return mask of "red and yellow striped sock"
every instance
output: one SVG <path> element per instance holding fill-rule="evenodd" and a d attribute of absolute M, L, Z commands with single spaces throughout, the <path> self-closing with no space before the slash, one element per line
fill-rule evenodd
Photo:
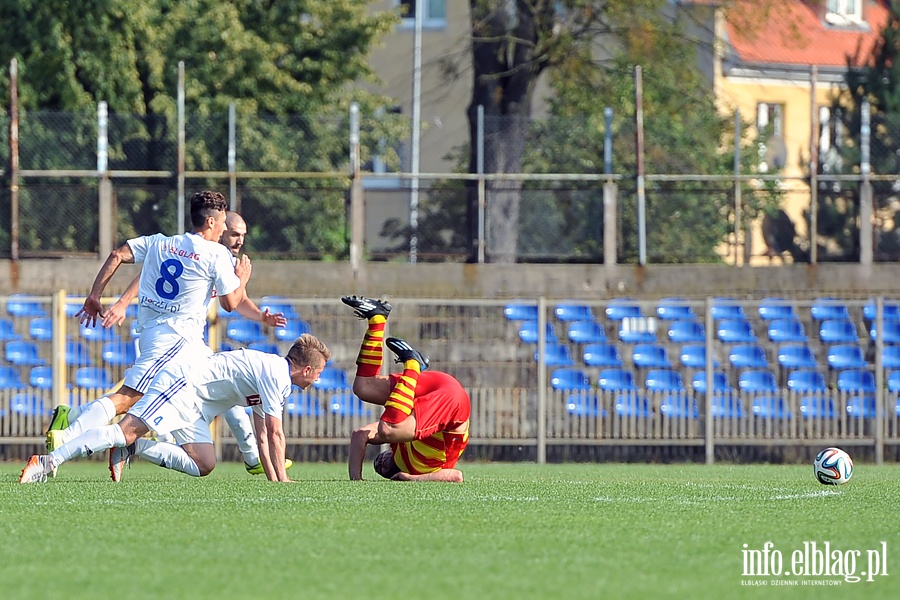
<path fill-rule="evenodd" d="M 381 315 L 376 315 L 368 320 L 368 328 L 365 335 L 356 361 L 357 367 L 356 377 L 374 377 L 378 375 L 383 361 L 383 347 L 384 333 L 386 322 L 386 317 Z"/>
<path fill-rule="evenodd" d="M 417 360 L 407 360 L 404 365 L 404 370 L 399 380 L 392 390 L 389 398 L 385 404 L 385 410 L 381 417 L 382 421 L 394 424 L 399 423 L 406 419 L 413 411 L 417 381 L 420 374 L 420 366 Z"/>

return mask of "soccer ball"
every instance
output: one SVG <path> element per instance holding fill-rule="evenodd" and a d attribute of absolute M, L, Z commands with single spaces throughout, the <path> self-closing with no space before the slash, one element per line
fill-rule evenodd
<path fill-rule="evenodd" d="M 813 463 L 815 476 L 819 482 L 825 485 L 841 485 L 846 483 L 851 479 L 853 468 L 853 463 L 851 457 L 844 451 L 835 447 L 829 447 L 818 453 Z"/>

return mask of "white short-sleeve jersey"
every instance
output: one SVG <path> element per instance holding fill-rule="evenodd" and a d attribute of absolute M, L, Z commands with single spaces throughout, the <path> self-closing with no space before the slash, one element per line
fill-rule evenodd
<path fill-rule="evenodd" d="M 193 232 L 169 237 L 159 234 L 131 239 L 127 241 L 134 255 L 135 263 L 143 263 L 138 293 L 139 310 L 137 319 L 139 332 L 164 322 L 189 339 L 202 339 L 210 302 L 218 289 L 218 294 L 227 294 L 240 287 L 240 281 L 234 272 L 233 258 L 229 250 L 217 242 L 208 241 Z"/>

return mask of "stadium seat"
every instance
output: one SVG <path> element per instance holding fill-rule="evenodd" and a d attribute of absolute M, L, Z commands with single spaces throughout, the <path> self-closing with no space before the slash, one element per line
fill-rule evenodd
<path fill-rule="evenodd" d="M 12 320 L 5 318 L 0 318 L 0 341 L 6 342 L 20 340 L 21 336 L 16 333 L 14 323 Z"/>
<path fill-rule="evenodd" d="M 594 316 L 592 310 L 589 306 L 581 304 L 562 303 L 555 307 L 554 312 L 557 318 L 561 321 L 567 322 L 572 321 L 594 321 Z"/>
<path fill-rule="evenodd" d="M 858 343 L 859 338 L 855 324 L 849 320 L 829 319 L 821 322 L 819 332 L 821 341 L 826 344 L 835 344 Z"/>
<path fill-rule="evenodd" d="M 729 362 L 731 366 L 737 369 L 766 369 L 769 365 L 765 351 L 762 347 L 756 344 L 740 344 L 732 346 L 729 350 Z"/>
<path fill-rule="evenodd" d="M 681 347 L 680 358 L 682 366 L 697 369 L 706 369 L 706 349 L 704 344 L 688 344 Z M 713 358 L 713 367 L 719 368 L 719 361 Z"/>
<path fill-rule="evenodd" d="M 613 343 L 597 343 L 593 344 L 587 344 L 584 349 L 582 357 L 585 365 L 599 367 L 620 367 L 624 364 L 617 345 Z"/>
<path fill-rule="evenodd" d="M 624 369 L 605 369 L 599 372 L 598 385 L 601 390 L 614 392 L 625 391 L 636 391 L 639 389 L 636 384 L 632 372 Z"/>
<path fill-rule="evenodd" d="M 823 374 L 817 370 L 809 369 L 798 369 L 788 373 L 787 384 L 788 389 L 794 392 L 801 393 L 808 393 L 825 392 L 829 390 Z"/>
<path fill-rule="evenodd" d="M 682 376 L 680 372 L 672 369 L 654 369 L 647 372 L 645 379 L 645 389 L 652 392 L 680 392 L 685 391 Z"/>
<path fill-rule="evenodd" d="M 870 371 L 862 369 L 850 369 L 838 373 L 837 384 L 836 386 L 839 391 L 855 393 L 866 393 L 875 392 L 876 387 L 874 374 Z"/>
<path fill-rule="evenodd" d="M 29 335 L 31 339 L 37 342 L 44 342 L 51 341 L 53 336 L 53 320 L 49 317 L 35 317 L 30 320 L 29 325 Z"/>
<path fill-rule="evenodd" d="M 722 342 L 727 344 L 742 343 L 757 343 L 758 339 L 753 330 L 751 323 L 744 319 L 723 319 L 717 322 L 716 331 L 718 339 Z"/>
<path fill-rule="evenodd" d="M 854 396 L 848 399 L 846 409 L 848 417 L 866 419 L 875 418 L 877 410 L 876 405 L 876 399 L 874 395 L 867 394 L 860 396 Z"/>
<path fill-rule="evenodd" d="M 506 305 L 504 309 L 504 316 L 511 321 L 518 321 L 525 320 L 536 321 L 538 318 L 538 309 L 537 305 L 532 304 L 512 303 Z"/>
<path fill-rule="evenodd" d="M 101 356 L 104 363 L 111 366 L 130 366 L 134 364 L 137 356 L 134 341 L 120 341 L 107 342 L 102 345 Z"/>
<path fill-rule="evenodd" d="M 808 338 L 803 325 L 797 318 L 790 318 L 788 319 L 777 319 L 770 321 L 767 330 L 767 335 L 769 340 L 775 343 L 794 343 L 799 342 L 808 343 Z"/>
<path fill-rule="evenodd" d="M 681 320 L 689 320 L 696 321 L 697 317 L 692 308 L 685 299 L 675 298 L 664 298 L 659 301 L 656 308 L 657 317 L 662 320 L 678 321 Z"/>
<path fill-rule="evenodd" d="M 65 357 L 67 366 L 90 366 L 93 364 L 88 347 L 83 342 L 76 340 L 67 340 L 65 348 Z"/>
<path fill-rule="evenodd" d="M 115 327 L 106 328 L 99 323 L 93 327 L 83 323 L 80 327 L 80 334 L 82 339 L 89 342 L 105 342 L 116 341 L 120 338 Z"/>
<path fill-rule="evenodd" d="M 884 344 L 900 344 L 900 320 L 883 321 L 884 339 Z M 876 323 L 873 322 L 868 333 L 873 341 L 877 340 L 877 330 Z"/>
<path fill-rule="evenodd" d="M 276 355 L 281 355 L 280 349 L 276 343 L 268 342 L 253 342 L 248 345 L 249 349 Z"/>
<path fill-rule="evenodd" d="M 577 321 L 569 321 L 567 329 L 567 335 L 569 340 L 574 343 L 588 344 L 608 341 L 607 336 L 603 328 L 595 321 L 588 321 L 581 320 Z"/>
<path fill-rule="evenodd" d="M 24 318 L 41 317 L 47 316 L 46 312 L 38 302 L 30 300 L 24 300 L 29 296 L 25 294 L 13 294 L 8 297 L 6 305 L 7 314 L 13 317 L 20 317 Z"/>
<path fill-rule="evenodd" d="M 655 328 L 655 319 L 651 318 L 640 318 L 628 317 L 619 321 L 618 334 L 619 340 L 626 343 L 653 343 L 657 342 L 657 338 Z"/>
<path fill-rule="evenodd" d="M 857 344 L 840 344 L 829 347 L 827 354 L 827 362 L 830 368 L 837 370 L 846 369 L 859 369 L 866 368 L 868 364 L 864 356 L 862 349 Z"/>
<path fill-rule="evenodd" d="M 632 354 L 633 365 L 638 368 L 670 368 L 672 364 L 667 355 L 665 347 L 659 344 L 636 344 L 633 349 Z"/>
<path fill-rule="evenodd" d="M 569 347 L 565 344 L 548 342 L 545 347 L 544 361 L 546 366 L 573 366 L 574 364 Z M 539 363 L 539 352 L 535 350 L 534 357 L 535 361 Z"/>
<path fill-rule="evenodd" d="M 695 399 L 685 393 L 674 393 L 663 396 L 660 400 L 659 412 L 662 416 L 670 418 L 676 418 L 699 419 L 699 410 Z"/>
<path fill-rule="evenodd" d="M 294 304 L 287 298 L 276 296 L 264 296 L 260 301 L 259 308 L 265 310 L 267 307 L 272 314 L 283 313 L 285 317 L 288 321 L 297 320 L 301 318 L 300 312 L 296 310 Z"/>
<path fill-rule="evenodd" d="M 896 393 L 900 393 L 900 371 L 893 371 L 888 374 L 887 380 L 887 387 L 890 392 Z"/>
<path fill-rule="evenodd" d="M 607 417 L 607 411 L 602 408 L 600 399 L 596 394 L 588 392 L 578 392 L 568 396 L 566 400 L 566 409 L 569 414 L 573 416 L 588 417 Z"/>
<path fill-rule="evenodd" d="M 352 393 L 347 392 L 332 395 L 329 401 L 329 408 L 332 413 L 342 416 L 365 416 L 370 417 L 373 413 L 372 408 Z"/>
<path fill-rule="evenodd" d="M 726 373 L 717 370 L 713 374 L 713 393 L 734 392 L 733 388 L 730 385 Z M 705 394 L 707 390 L 707 384 L 706 371 L 698 371 L 693 375 L 691 388 L 698 393 Z"/>
<path fill-rule="evenodd" d="M 585 371 L 577 368 L 560 368 L 554 370 L 551 375 L 550 382 L 551 388 L 555 390 L 565 390 L 569 391 L 584 390 L 590 390 L 592 387 L 589 376 Z"/>
<path fill-rule="evenodd" d="M 760 318 L 767 321 L 780 320 L 797 320 L 797 314 L 792 304 L 788 301 L 782 298 L 766 298 L 761 300 L 757 310 Z"/>
<path fill-rule="evenodd" d="M 792 419 L 792 414 L 788 408 L 783 397 L 776 395 L 764 395 L 754 397 L 752 401 L 751 410 L 754 416 L 764 419 Z"/>
<path fill-rule="evenodd" d="M 739 396 L 731 392 L 713 394 L 711 400 L 711 415 L 714 418 L 727 419 L 739 419 L 744 417 L 744 410 Z"/>
<path fill-rule="evenodd" d="M 669 341 L 680 344 L 691 343 L 701 343 L 705 341 L 705 328 L 699 321 L 693 320 L 678 320 L 670 323 L 668 327 L 667 334 Z"/>
<path fill-rule="evenodd" d="M 311 328 L 309 323 L 298 318 L 295 320 L 289 320 L 284 327 L 278 327 L 274 329 L 274 337 L 279 341 L 291 342 L 291 343 L 305 333 L 311 333 Z"/>
<path fill-rule="evenodd" d="M 112 379 L 108 370 L 101 367 L 82 367 L 75 370 L 75 385 L 82 388 L 99 389 L 107 390 L 112 387 L 115 383 Z"/>
<path fill-rule="evenodd" d="M 40 389 L 52 389 L 52 368 L 48 366 L 36 366 L 31 368 L 29 376 L 29 386 Z"/>
<path fill-rule="evenodd" d="M 647 418 L 653 416 L 650 400 L 642 395 L 632 392 L 630 393 L 617 393 L 614 400 L 614 410 L 616 415 L 620 417 L 627 418 L 631 417 L 638 418 Z"/>
<path fill-rule="evenodd" d="M 885 299 L 883 303 L 883 319 L 886 321 L 893 321 L 900 320 L 900 304 L 895 301 Z M 863 306 L 863 316 L 868 321 L 875 321 L 877 316 L 877 308 L 875 300 L 870 300 Z"/>
<path fill-rule="evenodd" d="M 642 316 L 642 311 L 639 304 L 636 301 L 628 299 L 618 299 L 610 302 L 605 309 L 606 318 L 612 321 L 620 321 L 626 318 L 637 318 Z"/>
<path fill-rule="evenodd" d="M 318 389 L 339 390 L 350 390 L 352 386 L 345 370 L 330 365 L 326 365 L 318 379 L 312 384 L 314 388 Z"/>
<path fill-rule="evenodd" d="M 764 369 L 748 369 L 740 373 L 738 386 L 741 391 L 753 394 L 776 392 L 780 390 L 776 380 L 775 374 L 768 370 Z"/>
<path fill-rule="evenodd" d="M 16 367 L 8 366 L 0 366 L 0 390 L 7 389 L 19 389 L 27 387 L 27 386 L 21 379 L 19 371 Z"/>
<path fill-rule="evenodd" d="M 320 416 L 323 412 L 316 397 L 301 390 L 295 387 L 293 392 L 286 401 L 285 405 L 285 409 L 288 415 L 295 416 Z"/>
<path fill-rule="evenodd" d="M 800 410 L 801 414 L 804 418 L 823 419 L 833 419 L 836 415 L 836 413 L 833 400 L 829 397 L 817 396 L 807 396 L 800 399 Z"/>
<path fill-rule="evenodd" d="M 538 337 L 539 330 L 537 321 L 522 321 L 519 327 L 518 334 L 521 341 L 531 344 L 538 344 Z M 558 340 L 554 325 L 548 322 L 545 325 L 545 340 L 548 342 L 557 342 Z"/>
<path fill-rule="evenodd" d="M 266 337 L 259 322 L 251 321 L 244 319 L 234 319 L 228 323 L 226 330 L 226 336 L 230 339 L 243 344 L 249 344 L 255 342 L 261 342 L 266 340 Z"/>
<path fill-rule="evenodd" d="M 849 311 L 845 303 L 834 298 L 819 298 L 813 301 L 811 308 L 811 315 L 813 319 L 817 321 L 834 320 L 849 320 L 850 316 Z"/>
<path fill-rule="evenodd" d="M 25 416 L 36 416 L 42 417 L 50 415 L 51 409 L 46 407 L 42 396 L 26 392 L 13 395 L 10 399 L 10 408 L 13 413 Z"/>
<path fill-rule="evenodd" d="M 716 321 L 723 320 L 747 320 L 746 315 L 741 305 L 734 298 L 713 298 L 711 310 L 712 318 Z"/>
<path fill-rule="evenodd" d="M 45 364 L 45 360 L 40 357 L 38 347 L 34 342 L 17 340 L 6 342 L 5 351 L 5 358 L 8 363 L 19 366 L 36 366 Z"/>
<path fill-rule="evenodd" d="M 801 369 L 816 369 L 818 366 L 815 356 L 810 348 L 803 342 L 798 344 L 785 344 L 778 347 L 777 356 L 777 362 L 779 366 L 788 370 Z"/>

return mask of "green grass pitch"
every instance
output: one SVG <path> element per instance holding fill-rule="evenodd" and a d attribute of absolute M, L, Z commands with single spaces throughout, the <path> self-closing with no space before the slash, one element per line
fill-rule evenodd
<path fill-rule="evenodd" d="M 811 466 L 579 464 L 537 466 L 530 464 L 465 464 L 466 484 L 400 483 L 379 480 L 368 466 L 364 482 L 347 482 L 344 464 L 297 464 L 290 473 L 301 482 L 275 485 L 246 474 L 240 464 L 222 464 L 206 479 L 196 479 L 144 463 L 135 463 L 118 486 L 109 481 L 103 462 L 72 462 L 61 468 L 59 477 L 43 485 L 18 485 L 19 463 L 0 463 L 0 598 L 45 599 L 163 598 L 170 599 L 291 598 L 400 598 L 404 599 L 533 598 L 891 598 L 900 598 L 900 466 L 857 465 L 851 483 L 840 487 L 824 487 L 814 480 Z M 866 570 L 869 549 L 883 563 L 873 581 L 847 582 L 844 577 L 745 576 L 747 550 L 761 550 L 771 541 L 767 565 L 779 554 L 783 572 L 792 568 L 792 556 L 811 541 L 837 555 L 845 575 L 856 550 L 855 574 Z"/>

